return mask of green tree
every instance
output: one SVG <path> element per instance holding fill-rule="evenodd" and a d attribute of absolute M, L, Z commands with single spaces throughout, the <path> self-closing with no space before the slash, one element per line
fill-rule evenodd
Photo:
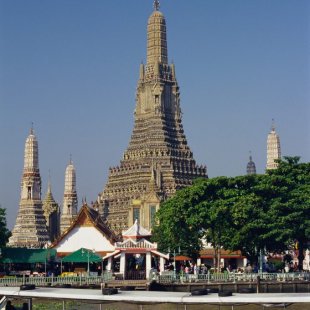
<path fill-rule="evenodd" d="M 303 252 L 310 237 L 310 163 L 299 163 L 299 157 L 285 157 L 283 161 L 279 161 L 279 169 L 268 171 L 265 175 L 241 176 L 232 178 L 222 177 L 196 180 L 191 187 L 178 191 L 174 197 L 164 202 L 157 214 L 158 224 L 154 229 L 153 239 L 159 243 L 159 248 L 163 250 L 180 247 L 193 257 L 197 256 L 202 246 L 202 240 L 207 240 L 215 249 L 214 260 L 215 266 L 219 266 L 218 256 L 220 248 L 233 251 L 239 250 L 252 262 L 257 261 L 258 253 L 265 249 L 269 252 L 282 252 L 297 242 L 299 247 L 299 267 L 302 268 Z"/>
<path fill-rule="evenodd" d="M 231 220 L 229 216 L 229 211 L 233 203 L 234 192 L 235 190 L 230 183 L 230 178 L 222 177 L 206 180 L 204 198 L 200 203 L 195 206 L 193 210 L 197 212 L 200 216 L 195 220 L 199 220 L 200 230 L 204 232 L 203 239 L 212 245 L 214 249 L 214 265 L 220 272 L 220 250 L 232 233 L 231 224 Z"/>
<path fill-rule="evenodd" d="M 1 247 L 5 246 L 8 241 L 8 237 L 9 238 L 11 234 L 9 230 L 7 229 L 6 216 L 6 210 L 0 206 L 0 247 Z"/>
<path fill-rule="evenodd" d="M 233 189 L 228 189 L 231 194 L 230 200 L 231 200 L 230 208 L 227 210 L 228 214 L 230 229 L 229 234 L 222 245 L 226 248 L 225 249 L 234 251 L 239 250 L 253 263 L 257 261 L 259 250 L 264 248 L 266 241 L 262 238 L 267 228 L 265 223 L 267 206 L 263 198 L 257 193 L 257 189 L 263 177 L 259 175 L 253 175 L 251 176 L 243 176 L 232 178 L 230 178 L 230 187 Z"/>
<path fill-rule="evenodd" d="M 274 193 L 274 197 L 270 202 L 270 206 L 268 214 L 269 221 L 268 226 L 269 230 L 268 237 L 274 240 L 279 244 L 282 244 L 282 248 L 287 248 L 295 246 L 298 247 L 298 267 L 301 271 L 304 258 L 304 251 L 310 239 L 310 163 L 299 163 L 300 157 L 284 157 L 284 160 L 280 160 L 278 168 L 267 172 L 268 176 L 267 182 L 269 187 L 273 189 Z"/>
<path fill-rule="evenodd" d="M 197 180 L 193 186 L 178 191 L 175 196 L 163 202 L 159 210 L 156 215 L 158 224 L 153 229 L 153 235 L 152 239 L 159 243 L 159 249 L 165 252 L 169 249 L 172 251 L 179 248 L 181 249 L 183 254 L 187 254 L 194 258 L 198 256 L 199 251 L 201 248 L 201 239 L 202 235 L 200 214 L 196 207 L 199 203 L 201 201 L 205 199 L 205 184 L 204 180 Z"/>
<path fill-rule="evenodd" d="M 269 211 L 272 202 L 279 198 L 283 189 L 277 186 L 270 186 L 270 175 L 254 175 L 250 176 L 242 176 L 229 179 L 235 189 L 234 196 L 234 202 L 229 210 L 229 216 L 231 220 L 231 235 L 224 244 L 224 248 L 231 250 L 240 250 L 252 263 L 257 261 L 260 251 L 275 252 L 280 252 L 284 250 L 285 246 L 281 240 L 276 240 L 270 233 L 270 225 L 275 222 L 270 216 Z"/>
<path fill-rule="evenodd" d="M 228 190 L 230 179 L 225 177 L 211 179 L 199 179 L 194 182 L 193 186 L 184 189 L 177 192 L 175 196 L 162 204 L 160 209 L 157 214 L 158 224 L 153 230 L 153 240 L 158 242 L 161 250 L 180 247 L 189 255 L 194 258 L 197 257 L 202 247 L 203 240 L 207 240 L 215 248 L 214 261 L 215 265 L 219 266 L 218 254 L 220 249 L 224 243 L 224 240 L 230 237 L 229 209 L 234 201 L 228 198 L 230 194 Z"/>

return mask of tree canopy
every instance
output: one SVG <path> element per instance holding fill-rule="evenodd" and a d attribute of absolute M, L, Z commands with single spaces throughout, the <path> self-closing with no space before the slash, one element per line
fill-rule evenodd
<path fill-rule="evenodd" d="M 197 257 L 205 242 L 211 243 L 215 250 L 215 254 L 222 247 L 231 251 L 239 250 L 251 261 L 256 260 L 260 250 L 265 250 L 269 252 L 281 252 L 298 242 L 299 246 L 300 259 L 304 259 L 301 254 L 310 238 L 310 163 L 299 163 L 299 157 L 286 157 L 279 162 L 278 169 L 268 171 L 263 175 L 257 175 L 233 177 L 220 177 L 209 179 L 197 179 L 191 187 L 178 191 L 174 197 L 162 203 L 157 215 L 158 222 L 153 231 L 153 239 L 158 242 L 161 250 L 180 247 L 186 254 Z"/>
<path fill-rule="evenodd" d="M 299 269 L 302 269 L 302 262 L 304 258 L 303 250 L 306 248 L 307 244 L 310 240 L 310 163 L 299 163 L 299 157 L 284 157 L 284 161 L 279 161 L 279 167 L 275 170 L 268 171 L 267 184 L 275 194 L 270 204 L 268 215 L 270 219 L 268 227 L 268 237 L 287 247 L 295 243 L 295 249 L 298 249 Z"/>
<path fill-rule="evenodd" d="M 7 229 L 6 216 L 6 210 L 0 206 L 0 247 L 1 247 L 5 246 L 8 241 L 8 237 L 9 238 L 11 234 L 9 230 Z"/>

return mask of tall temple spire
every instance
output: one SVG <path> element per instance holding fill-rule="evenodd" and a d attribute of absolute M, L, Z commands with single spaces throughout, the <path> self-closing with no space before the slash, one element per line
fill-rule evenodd
<path fill-rule="evenodd" d="M 274 161 L 281 158 L 281 152 L 280 139 L 275 129 L 275 123 L 273 118 L 272 120 L 272 124 L 270 133 L 268 134 L 267 141 L 267 162 L 266 169 L 275 169 L 278 167 L 278 163 Z"/>
<path fill-rule="evenodd" d="M 155 213 L 159 206 L 160 201 L 168 198 L 175 194 L 176 190 L 191 185 L 193 180 L 198 177 L 207 177 L 206 167 L 197 165 L 187 141 L 182 124 L 180 102 L 180 92 L 176 77 L 175 64 L 168 64 L 168 57 L 166 27 L 165 16 L 159 11 L 159 1 L 154 1 L 154 10 L 148 19 L 147 32 L 147 63 L 140 65 L 138 83 L 136 93 L 136 103 L 134 117 L 134 126 L 130 141 L 119 166 L 110 168 L 108 181 L 100 197 L 100 210 L 111 226 L 116 232 L 120 232 L 133 224 L 135 218 L 140 218 L 142 225 L 151 229 Z M 148 193 L 153 192 L 156 184 L 156 193 Z"/>
<path fill-rule="evenodd" d="M 249 159 L 249 163 L 248 161 L 246 172 L 247 170 L 247 175 L 257 174 L 256 173 L 256 168 L 255 164 L 252 159 L 251 150 L 250 152 Z"/>
<path fill-rule="evenodd" d="M 16 223 L 12 232 L 12 235 L 9 240 L 9 246 L 18 247 L 41 247 L 49 241 L 49 238 L 43 213 L 41 198 L 41 179 L 39 170 L 39 166 L 38 143 L 32 126 L 29 135 L 26 139 L 24 157 L 24 166 L 21 184 L 21 195 L 19 207 L 19 211 L 17 216 Z"/>
<path fill-rule="evenodd" d="M 46 224 L 49 235 L 50 241 L 53 242 L 59 236 L 60 228 L 60 210 L 59 206 L 56 201 L 55 201 L 52 193 L 50 172 L 49 170 L 49 174 L 48 187 L 47 192 L 43 201 L 43 207 L 44 215 L 46 220 Z"/>
<path fill-rule="evenodd" d="M 63 233 L 66 229 L 70 227 L 71 222 L 74 220 L 77 215 L 77 210 L 78 202 L 76 188 L 76 174 L 72 159 L 70 154 L 70 160 L 65 172 L 65 177 L 64 194 L 62 210 L 60 228 L 61 226 L 61 233 Z"/>

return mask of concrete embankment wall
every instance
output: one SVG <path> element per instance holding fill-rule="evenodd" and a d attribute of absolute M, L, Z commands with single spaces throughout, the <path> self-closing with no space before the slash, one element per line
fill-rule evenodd
<path fill-rule="evenodd" d="M 214 283 L 210 284 L 196 283 L 180 284 L 176 284 L 162 285 L 162 289 L 166 291 L 185 292 L 190 292 L 196 289 L 205 288 L 217 288 L 220 290 L 230 290 L 233 292 L 238 292 L 244 288 L 252 287 L 257 291 L 263 293 L 310 293 L 310 282 L 306 281 L 292 282 L 263 282 L 262 280 L 259 284 L 255 282 L 235 283 Z"/>

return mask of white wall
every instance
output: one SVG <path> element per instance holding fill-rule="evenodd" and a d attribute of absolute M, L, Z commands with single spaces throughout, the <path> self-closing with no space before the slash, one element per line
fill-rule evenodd
<path fill-rule="evenodd" d="M 76 227 L 68 233 L 69 234 L 64 237 L 55 248 L 59 252 L 73 252 L 83 247 L 89 249 L 94 250 L 97 252 L 103 251 L 107 251 L 111 252 L 115 249 L 108 239 L 104 236 L 94 227 Z"/>

